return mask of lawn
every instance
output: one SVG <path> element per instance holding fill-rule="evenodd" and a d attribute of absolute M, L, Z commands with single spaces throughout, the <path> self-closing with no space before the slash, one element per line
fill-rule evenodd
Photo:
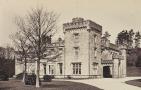
<path fill-rule="evenodd" d="M 136 86 L 141 87 L 141 79 L 136 79 L 134 80 L 126 81 L 125 83 L 127 84 Z"/>
<path fill-rule="evenodd" d="M 24 85 L 24 83 L 19 80 L 11 80 L 7 81 L 0 81 L 0 90 L 102 90 L 98 88 L 90 85 L 80 83 L 65 81 L 58 81 L 46 82 L 42 82 L 42 86 L 39 88 L 34 87 L 36 86 Z"/>

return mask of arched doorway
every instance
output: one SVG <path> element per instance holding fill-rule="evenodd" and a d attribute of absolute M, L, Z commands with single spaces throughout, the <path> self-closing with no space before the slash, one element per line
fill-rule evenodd
<path fill-rule="evenodd" d="M 111 71 L 110 70 L 110 66 L 104 66 L 103 69 L 103 77 L 106 78 L 112 78 Z"/>

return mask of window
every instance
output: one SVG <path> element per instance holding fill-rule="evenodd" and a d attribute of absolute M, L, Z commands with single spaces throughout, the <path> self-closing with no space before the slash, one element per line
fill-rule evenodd
<path fill-rule="evenodd" d="M 98 63 L 94 62 L 93 64 L 93 68 L 96 69 L 97 69 Z"/>
<path fill-rule="evenodd" d="M 72 64 L 73 66 L 73 74 L 81 74 L 81 63 L 74 63 Z"/>
<path fill-rule="evenodd" d="M 60 54 L 63 53 L 63 48 L 59 48 L 59 52 Z"/>
<path fill-rule="evenodd" d="M 98 71 L 98 63 L 94 62 L 93 65 L 93 70 L 95 75 L 97 75 Z"/>
<path fill-rule="evenodd" d="M 58 63 L 59 65 L 59 73 L 62 74 L 63 72 L 63 64 L 62 63 Z"/>
<path fill-rule="evenodd" d="M 93 38 L 94 36 L 93 43 L 94 41 L 94 45 L 95 45 L 97 41 L 96 38 L 97 40 L 97 35 L 94 34 Z"/>
<path fill-rule="evenodd" d="M 46 64 L 45 63 L 43 64 L 44 70 L 44 75 L 46 75 Z"/>
<path fill-rule="evenodd" d="M 59 47 L 59 51 L 62 51 L 64 49 L 60 48 Z"/>
<path fill-rule="evenodd" d="M 97 54 L 97 49 L 98 48 L 94 47 L 94 58 L 96 58 Z"/>
<path fill-rule="evenodd" d="M 58 57 L 58 59 L 60 62 L 63 58 L 62 59 L 62 55 L 61 53 Z"/>
<path fill-rule="evenodd" d="M 79 38 L 79 33 L 74 33 L 74 38 L 77 39 Z"/>
<path fill-rule="evenodd" d="M 74 51 L 76 59 L 78 59 L 79 49 L 79 47 L 74 47 Z"/>
<path fill-rule="evenodd" d="M 73 34 L 74 36 L 74 43 L 78 43 L 79 41 L 79 33 L 75 33 Z"/>
<path fill-rule="evenodd" d="M 49 74 L 52 74 L 50 75 L 54 74 L 53 65 L 49 65 Z"/>
<path fill-rule="evenodd" d="M 49 65 L 49 75 L 51 72 L 51 65 Z"/>

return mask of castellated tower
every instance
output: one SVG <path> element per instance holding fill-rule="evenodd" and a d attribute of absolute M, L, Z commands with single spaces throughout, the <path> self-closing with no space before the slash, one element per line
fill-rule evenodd
<path fill-rule="evenodd" d="M 64 65 L 65 65 L 64 70 L 65 68 L 64 72 L 66 77 L 77 78 L 87 78 L 100 77 L 101 75 L 101 40 L 102 30 L 102 26 L 90 20 L 85 20 L 82 18 L 74 18 L 73 17 L 72 22 L 66 23 L 63 24 L 64 34 L 65 43 L 65 47 L 64 54 L 65 52 L 64 60 L 65 58 Z"/>

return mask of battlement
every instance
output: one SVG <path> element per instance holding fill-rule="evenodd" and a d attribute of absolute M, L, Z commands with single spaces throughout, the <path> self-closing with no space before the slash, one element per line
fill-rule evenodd
<path fill-rule="evenodd" d="M 74 22 L 83 22 L 85 20 L 83 18 L 77 17 L 78 18 L 74 18 L 73 17 L 72 22 L 76 23 Z"/>
<path fill-rule="evenodd" d="M 72 22 L 65 23 L 63 24 L 63 28 L 65 31 L 68 30 L 76 29 L 83 28 L 91 29 L 95 29 L 100 32 L 102 32 L 102 26 L 90 20 L 85 20 L 82 18 L 74 18 L 73 17 Z"/>
<path fill-rule="evenodd" d="M 123 59 L 125 58 L 121 55 L 119 55 L 113 54 L 113 59 L 125 60 Z"/>

